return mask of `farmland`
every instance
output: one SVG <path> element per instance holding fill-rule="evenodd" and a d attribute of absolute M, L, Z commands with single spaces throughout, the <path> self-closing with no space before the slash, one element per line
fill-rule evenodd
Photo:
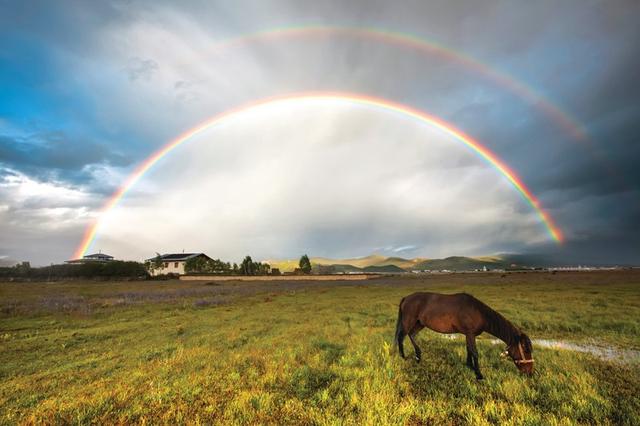
<path fill-rule="evenodd" d="M 617 360 L 605 360 L 586 354 L 535 346 L 535 338 L 612 346 L 628 354 L 640 349 L 640 273 L 632 271 L 613 272 L 565 273 L 462 274 L 415 276 L 387 276 L 365 281 L 167 281 L 23 283 L 0 283 L 0 423 L 85 423 L 126 422 L 167 423 L 420 424 L 438 422 L 452 424 L 509 423 L 513 424 L 608 423 L 640 424 L 638 358 L 623 356 Z M 503 346 L 492 344 L 490 335 L 479 339 L 480 362 L 486 380 L 478 382 L 464 364 L 465 354 L 463 339 L 447 339 L 425 329 L 417 339 L 424 352 L 421 364 L 399 358 L 392 342 L 399 298 L 417 290 L 448 292 L 468 291 L 505 315 L 533 338 L 537 373 L 532 379 L 518 374 L 513 364 L 500 360 L 499 353 Z"/>

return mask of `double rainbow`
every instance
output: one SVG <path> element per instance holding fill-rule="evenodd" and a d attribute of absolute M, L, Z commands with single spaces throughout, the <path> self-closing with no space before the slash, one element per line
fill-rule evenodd
<path fill-rule="evenodd" d="M 546 211 L 542 207 L 538 200 L 515 173 L 489 149 L 443 120 L 412 107 L 388 100 L 360 94 L 340 92 L 338 93 L 323 92 L 319 93 L 311 93 L 293 94 L 259 100 L 221 113 L 182 134 L 165 145 L 145 160 L 130 174 L 124 183 L 109 199 L 104 205 L 99 216 L 103 216 L 113 209 L 132 187 L 161 159 L 194 136 L 221 123 L 235 115 L 266 105 L 293 104 L 297 102 L 311 100 L 330 100 L 347 102 L 357 105 L 373 107 L 385 112 L 396 113 L 419 121 L 436 128 L 464 144 L 497 170 L 502 176 L 506 178 L 538 215 L 552 239 L 559 243 L 563 241 L 563 234 Z M 100 227 L 100 217 L 86 229 L 82 240 L 73 255 L 77 258 L 84 256 L 96 237 Z"/>
<path fill-rule="evenodd" d="M 522 99 L 532 106 L 536 108 L 574 140 L 591 146 L 591 141 L 584 127 L 574 118 L 543 95 L 539 90 L 516 79 L 507 73 L 496 68 L 489 66 L 473 57 L 433 40 L 409 33 L 380 28 L 367 27 L 334 26 L 320 25 L 308 25 L 273 28 L 241 35 L 215 44 L 212 48 L 212 52 L 235 50 L 243 46 L 280 40 L 328 37 L 346 37 L 373 41 L 389 45 L 393 45 L 420 53 L 434 56 L 473 72 L 503 88 Z"/>

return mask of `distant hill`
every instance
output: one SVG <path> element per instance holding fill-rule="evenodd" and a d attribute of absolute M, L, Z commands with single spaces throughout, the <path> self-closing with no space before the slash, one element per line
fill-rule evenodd
<path fill-rule="evenodd" d="M 387 257 L 376 254 L 360 258 L 336 259 L 318 257 L 314 257 L 310 259 L 315 272 L 325 273 L 356 272 L 360 271 L 369 272 L 377 272 L 398 273 L 416 270 L 449 270 L 453 271 L 481 269 L 485 266 L 489 269 L 501 269 L 514 264 L 525 266 L 531 266 L 524 262 L 527 258 L 517 255 L 499 255 L 476 257 L 453 256 L 442 259 L 431 259 L 421 258 L 407 259 L 399 257 Z M 273 267 L 278 268 L 283 272 L 293 271 L 298 265 L 298 260 L 265 260 Z"/>
<path fill-rule="evenodd" d="M 415 269 L 415 266 L 420 263 L 429 260 L 425 258 L 421 258 L 407 259 L 399 257 L 389 257 L 381 261 L 377 264 L 372 266 L 393 265 L 394 265 L 406 270 L 410 270 Z"/>
<path fill-rule="evenodd" d="M 341 273 L 345 273 L 362 272 L 362 269 L 352 265 L 344 264 L 326 265 L 312 264 L 312 272 L 315 273 L 326 274 Z"/>
<path fill-rule="evenodd" d="M 476 258 L 457 256 L 453 256 L 442 259 L 432 259 L 421 262 L 415 265 L 414 269 L 419 270 L 468 270 L 481 269 L 484 267 L 491 269 L 503 268 L 507 266 L 500 258 Z"/>
<path fill-rule="evenodd" d="M 317 257 L 311 258 L 312 264 L 325 265 L 350 265 L 359 268 L 363 268 L 369 266 L 374 266 L 379 265 L 384 263 L 387 258 L 383 256 L 374 254 L 366 257 L 358 258 L 336 259 Z"/>
<path fill-rule="evenodd" d="M 300 265 L 298 264 L 299 260 L 287 259 L 282 260 L 266 260 L 262 261 L 269 264 L 273 268 L 278 268 L 282 272 L 288 272 L 292 271 Z"/>
<path fill-rule="evenodd" d="M 372 266 L 368 266 L 362 269 L 364 272 L 377 273 L 404 273 L 408 271 L 404 269 L 392 264 L 388 265 Z"/>
<path fill-rule="evenodd" d="M 314 264 L 312 267 L 312 273 L 324 274 L 347 273 L 355 273 L 359 272 L 370 273 L 405 273 L 408 271 L 395 265 L 388 264 L 386 265 L 372 265 L 361 268 L 347 264 L 340 264 L 322 265 Z"/>

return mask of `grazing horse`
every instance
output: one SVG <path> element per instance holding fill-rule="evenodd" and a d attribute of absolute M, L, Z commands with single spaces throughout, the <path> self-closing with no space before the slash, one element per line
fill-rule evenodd
<path fill-rule="evenodd" d="M 500 314 L 474 297 L 466 293 L 450 294 L 441 294 L 425 292 L 418 292 L 403 298 L 400 303 L 396 329 L 396 341 L 401 356 L 405 358 L 403 344 L 404 338 L 408 335 L 415 350 L 415 358 L 418 363 L 421 358 L 421 351 L 415 340 L 416 334 L 425 327 L 440 333 L 459 333 L 465 335 L 467 350 L 467 366 L 473 369 L 478 380 L 483 379 L 478 362 L 478 353 L 475 338 L 483 332 L 487 332 L 507 343 L 507 347 L 503 355 L 510 357 L 520 371 L 529 375 L 533 373 L 532 343 L 528 336 L 522 332 Z"/>

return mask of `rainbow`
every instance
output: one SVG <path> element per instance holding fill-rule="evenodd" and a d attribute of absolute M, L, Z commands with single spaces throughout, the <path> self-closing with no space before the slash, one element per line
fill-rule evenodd
<path fill-rule="evenodd" d="M 593 141 L 582 124 L 568 113 L 555 104 L 533 87 L 522 82 L 505 72 L 487 65 L 475 58 L 437 42 L 414 34 L 373 27 L 328 26 L 324 25 L 308 25 L 272 28 L 242 35 L 219 42 L 214 46 L 213 50 L 225 50 L 250 44 L 281 39 L 330 36 L 340 36 L 373 40 L 430 55 L 434 55 L 446 61 L 453 63 L 478 74 L 522 99 L 539 111 L 559 128 L 571 139 L 580 143 L 589 148 L 588 152 L 590 156 L 600 163 L 606 172 L 624 186 L 628 186 L 622 175 L 599 150 L 595 149 Z"/>
<path fill-rule="evenodd" d="M 478 73 L 489 80 L 511 92 L 539 110 L 574 140 L 591 145 L 591 141 L 584 127 L 573 118 L 533 88 L 517 80 L 508 74 L 486 65 L 476 59 L 437 42 L 417 36 L 413 34 L 369 27 L 327 26 L 313 25 L 309 26 L 298 26 L 269 29 L 243 35 L 220 42 L 215 45 L 214 50 L 225 50 L 243 45 L 265 41 L 298 37 L 339 36 L 358 38 L 373 40 L 436 56 Z"/>
<path fill-rule="evenodd" d="M 378 108 L 384 111 L 398 113 L 435 127 L 444 133 L 453 137 L 472 150 L 501 173 L 533 208 L 537 213 L 552 239 L 559 243 L 563 242 L 563 234 L 547 212 L 542 208 L 541 204 L 515 173 L 491 151 L 472 138 L 440 119 L 415 108 L 388 100 L 360 94 L 339 92 L 339 93 L 322 92 L 318 93 L 310 93 L 292 94 L 259 100 L 221 113 L 182 134 L 162 147 L 139 165 L 128 177 L 120 188 L 115 191 L 102 208 L 100 216 L 87 228 L 81 242 L 74 253 L 74 258 L 79 258 L 85 255 L 97 235 L 100 225 L 100 218 L 113 209 L 126 194 L 157 162 L 179 146 L 194 136 L 212 127 L 221 123 L 235 115 L 263 106 L 274 104 L 294 103 L 306 100 L 329 100 L 349 102 L 353 104 Z"/>

